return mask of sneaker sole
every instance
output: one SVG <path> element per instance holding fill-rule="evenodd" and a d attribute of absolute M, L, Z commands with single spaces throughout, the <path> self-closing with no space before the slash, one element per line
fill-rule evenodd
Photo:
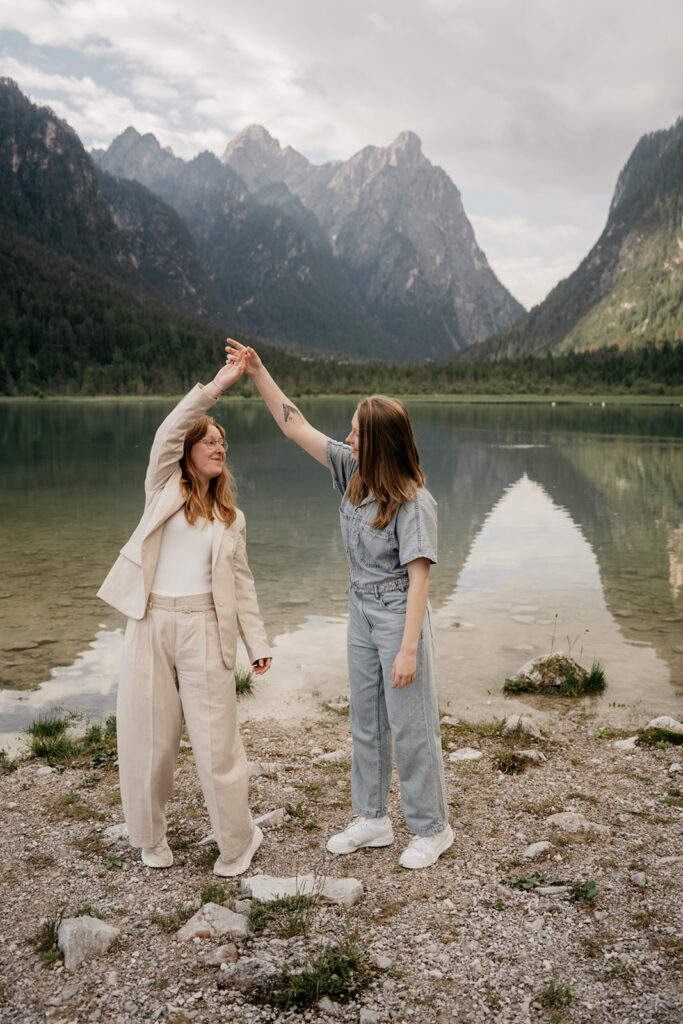
<path fill-rule="evenodd" d="M 385 839 L 378 838 L 349 848 L 341 849 L 335 849 L 331 847 L 332 840 L 328 841 L 326 848 L 329 852 L 338 855 L 347 855 L 364 848 L 380 848 L 392 845 L 394 841 L 393 834 L 391 838 Z"/>

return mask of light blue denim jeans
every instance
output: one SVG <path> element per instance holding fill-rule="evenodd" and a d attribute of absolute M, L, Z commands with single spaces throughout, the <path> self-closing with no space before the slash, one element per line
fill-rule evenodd
<path fill-rule="evenodd" d="M 443 760 L 434 673 L 431 610 L 428 604 L 418 646 L 416 679 L 402 688 L 392 688 L 392 666 L 401 644 L 405 619 L 407 588 L 400 580 L 384 584 L 367 584 L 349 588 L 348 662 L 350 682 L 350 721 L 353 739 L 353 754 L 351 780 L 353 809 L 356 814 L 370 819 L 385 815 L 392 771 L 392 748 L 399 778 L 402 804 L 407 825 L 418 836 L 429 836 L 441 831 L 447 823 Z"/>

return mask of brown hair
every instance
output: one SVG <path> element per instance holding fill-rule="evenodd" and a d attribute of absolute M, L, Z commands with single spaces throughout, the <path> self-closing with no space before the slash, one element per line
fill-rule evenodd
<path fill-rule="evenodd" d="M 426 484 L 407 411 L 400 401 L 381 395 L 374 395 L 362 400 L 357 407 L 359 430 L 359 465 L 349 481 L 347 496 L 353 505 L 358 505 L 371 492 L 378 503 L 378 511 L 372 526 L 376 529 L 387 527 L 400 505 L 415 498 L 417 488 Z"/>
<path fill-rule="evenodd" d="M 185 516 L 190 524 L 194 524 L 200 516 L 212 521 L 216 517 L 220 519 L 228 526 L 236 519 L 236 509 L 234 497 L 235 484 L 232 475 L 224 464 L 220 475 L 211 479 L 206 495 L 202 498 L 199 479 L 190 457 L 191 447 L 204 438 L 211 426 L 216 427 L 224 441 L 226 436 L 223 427 L 212 418 L 207 416 L 200 416 L 185 435 L 183 453 L 180 462 L 182 473 L 181 486 L 185 499 Z"/>

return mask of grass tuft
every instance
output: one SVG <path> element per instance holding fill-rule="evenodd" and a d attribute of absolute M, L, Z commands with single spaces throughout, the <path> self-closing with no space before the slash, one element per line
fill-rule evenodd
<path fill-rule="evenodd" d="M 642 729 L 638 730 L 638 745 L 657 747 L 662 748 L 669 744 L 675 745 L 679 745 L 683 744 L 683 733 L 675 732 L 665 729 L 654 728 L 650 729 Z"/>
<path fill-rule="evenodd" d="M 238 697 L 247 694 L 253 694 L 253 689 L 255 676 L 252 670 L 238 664 L 235 668 L 235 681 L 236 693 Z"/>
<path fill-rule="evenodd" d="M 42 922 L 38 932 L 34 937 L 32 941 L 39 954 L 39 960 L 49 968 L 52 968 L 58 961 L 62 959 L 62 954 L 58 944 L 58 933 L 62 918 L 62 913 L 58 919 L 46 919 Z"/>
<path fill-rule="evenodd" d="M 335 1001 L 345 1001 L 361 992 L 372 981 L 373 973 L 369 961 L 358 945 L 358 933 L 345 931 L 344 938 L 326 950 L 312 961 L 311 966 L 299 973 L 291 973 L 287 967 L 283 968 L 274 989 L 267 1001 L 280 1009 L 285 1010 L 295 1007 L 300 1009 L 315 1006 L 325 995 Z"/>
<path fill-rule="evenodd" d="M 572 995 L 569 985 L 565 983 L 559 983 L 553 978 L 549 985 L 539 994 L 538 999 L 543 1006 L 550 1008 L 558 1008 L 568 1005 L 572 999 Z"/>
<path fill-rule="evenodd" d="M 298 935 L 307 935 L 312 918 L 318 903 L 318 897 L 314 895 L 305 895 L 298 893 L 294 895 L 282 897 L 267 903 L 254 899 L 246 917 L 252 929 L 257 934 L 267 930 L 272 931 L 278 938 L 288 939 Z"/>

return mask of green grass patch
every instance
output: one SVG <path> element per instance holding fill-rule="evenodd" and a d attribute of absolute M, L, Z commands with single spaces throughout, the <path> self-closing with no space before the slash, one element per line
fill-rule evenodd
<path fill-rule="evenodd" d="M 252 694 L 255 676 L 251 669 L 240 665 L 235 666 L 235 683 L 236 693 L 238 697 L 248 694 Z"/>
<path fill-rule="evenodd" d="M 656 728 L 650 729 L 642 729 L 638 730 L 638 745 L 648 746 L 661 748 L 670 744 L 675 745 L 679 745 L 683 744 L 683 733 L 675 732 L 671 730 Z"/>
<path fill-rule="evenodd" d="M 113 764 L 117 757 L 116 740 L 116 715 L 110 715 L 104 725 L 91 724 L 83 737 L 73 738 L 67 731 L 71 721 L 80 716 L 71 712 L 60 714 L 53 712 L 38 718 L 27 728 L 26 735 L 30 757 L 43 761 L 52 766 L 59 765 L 70 765 L 99 767 Z"/>
<path fill-rule="evenodd" d="M 502 883 L 508 886 L 525 891 L 530 891 L 541 885 L 550 884 L 547 880 L 546 872 L 538 872 L 527 872 L 517 876 L 502 879 Z"/>
<path fill-rule="evenodd" d="M 197 908 L 192 904 L 187 904 L 178 907 L 174 910 L 166 914 L 155 914 L 150 916 L 150 921 L 160 927 L 167 932 L 174 932 L 180 929 L 194 914 Z"/>
<path fill-rule="evenodd" d="M 58 933 L 62 917 L 61 913 L 58 919 L 47 919 L 42 922 L 39 929 L 32 942 L 38 952 L 40 961 L 51 969 L 56 963 L 62 959 L 62 954 L 58 946 Z"/>
<path fill-rule="evenodd" d="M 359 947 L 357 931 L 350 933 L 346 929 L 343 939 L 330 947 L 313 960 L 309 967 L 301 972 L 293 973 L 287 968 L 283 968 L 272 993 L 266 1001 L 282 1010 L 293 1008 L 304 1009 L 316 1005 L 325 995 L 335 1001 L 345 1001 L 359 994 L 372 981 L 373 975 L 369 960 Z"/>
<path fill-rule="evenodd" d="M 571 897 L 575 902 L 582 902 L 591 905 L 597 895 L 597 888 L 594 880 L 588 880 L 584 882 L 576 882 L 572 884 Z"/>
<path fill-rule="evenodd" d="M 553 978 L 549 985 L 538 996 L 538 1001 L 545 1007 L 551 1009 L 557 1009 L 567 1005 L 572 1001 L 572 995 L 569 985 L 565 983 L 560 983 Z"/>
<path fill-rule="evenodd" d="M 288 939 L 298 935 L 307 935 L 318 901 L 318 896 L 298 893 L 292 896 L 285 896 L 269 902 L 253 900 L 247 916 L 250 925 L 253 931 L 258 934 L 267 930 L 273 932 L 278 938 Z"/>
<path fill-rule="evenodd" d="M 202 906 L 208 903 L 214 903 L 220 905 L 224 905 L 226 901 L 226 892 L 222 885 L 215 883 L 211 883 L 201 891 L 201 902 Z"/>

